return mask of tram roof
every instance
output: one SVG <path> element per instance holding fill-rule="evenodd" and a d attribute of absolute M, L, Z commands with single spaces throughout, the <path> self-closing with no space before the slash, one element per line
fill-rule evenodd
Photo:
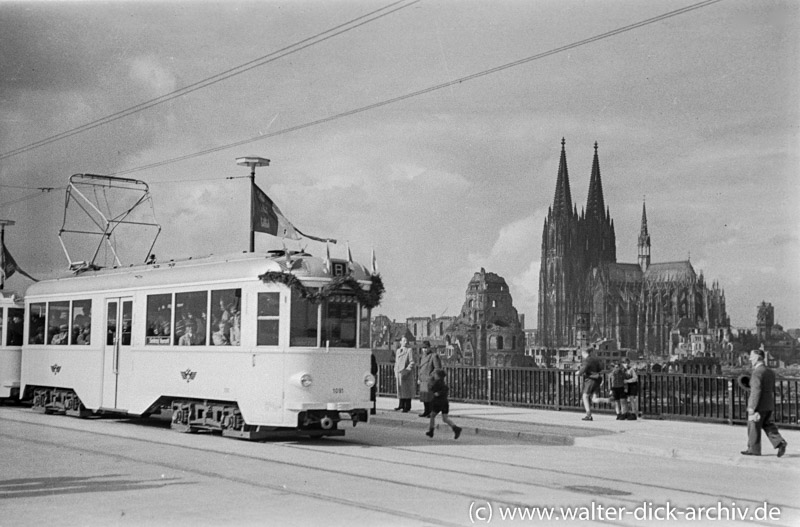
<path fill-rule="evenodd" d="M 34 283 L 26 290 L 26 298 L 68 294 L 75 294 L 117 290 L 133 290 L 166 287 L 178 287 L 201 283 L 206 284 L 217 282 L 259 280 L 259 276 L 267 272 L 291 273 L 308 286 L 323 285 L 332 279 L 331 274 L 325 271 L 325 260 L 305 253 L 290 253 L 288 260 L 284 253 L 237 253 L 157 262 L 153 263 L 84 271 Z M 363 265 L 354 262 L 350 264 L 353 278 L 365 286 L 369 285 L 370 276 Z M 332 262 L 348 262 L 334 258 Z"/>

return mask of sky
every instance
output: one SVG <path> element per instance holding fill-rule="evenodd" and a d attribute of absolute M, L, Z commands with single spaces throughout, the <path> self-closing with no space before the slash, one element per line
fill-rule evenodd
<path fill-rule="evenodd" d="M 249 249 L 249 169 L 236 165 L 236 157 L 257 156 L 271 159 L 270 166 L 257 168 L 256 181 L 294 225 L 306 234 L 340 240 L 330 247 L 331 257 L 346 258 L 348 244 L 355 259 L 368 264 L 374 250 L 386 291 L 382 305 L 373 311 L 399 321 L 418 316 L 455 316 L 461 311 L 468 282 L 481 268 L 504 277 L 528 329 L 536 326 L 542 227 L 554 194 L 562 137 L 566 148 L 573 202 L 585 208 L 596 140 L 606 204 L 615 223 L 618 262 L 636 263 L 643 199 L 646 203 L 653 263 L 689 259 L 697 272 L 724 289 L 733 327 L 753 327 L 760 302 L 773 304 L 777 324 L 800 328 L 800 4 L 792 1 L 724 0 L 674 14 L 698 1 L 476 0 L 378 0 L 33 2 L 0 2 L 0 218 L 17 222 L 6 228 L 6 245 L 20 266 L 36 278 L 65 273 L 69 262 L 57 235 L 65 222 L 65 190 L 72 174 L 87 173 L 139 179 L 149 185 L 153 203 L 144 210 L 164 227 L 153 250 L 160 261 Z M 153 232 L 120 232 L 114 240 L 124 265 L 143 261 Z M 287 248 L 324 256 L 326 244 L 311 240 L 293 241 L 258 233 L 256 251 Z M 94 244 L 64 235 L 70 260 L 90 260 Z M 17 273 L 4 286 L 22 293 L 30 282 Z M 115 212 L 124 197 L 95 194 Z M 138 107 L 170 93 L 156 105 Z"/>

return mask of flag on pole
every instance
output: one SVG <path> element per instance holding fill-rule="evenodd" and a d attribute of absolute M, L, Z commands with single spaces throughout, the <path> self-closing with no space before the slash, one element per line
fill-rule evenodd
<path fill-rule="evenodd" d="M 337 243 L 335 239 L 323 238 L 308 235 L 302 232 L 293 225 L 282 213 L 278 207 L 257 185 L 253 184 L 251 203 L 251 230 L 294 240 L 300 240 L 302 236 L 316 241 Z"/>
<path fill-rule="evenodd" d="M 327 274 L 331 274 L 331 266 L 330 249 L 328 244 L 326 242 L 326 256 L 324 260 L 324 272 Z"/>
<path fill-rule="evenodd" d="M 377 274 L 378 270 L 377 262 L 375 252 L 373 247 L 372 251 L 371 260 L 371 273 L 373 276 Z"/>
<path fill-rule="evenodd" d="M 0 270 L 2 281 L 1 283 L 12 276 L 15 272 L 19 272 L 22 275 L 34 281 L 38 281 L 19 267 L 3 243 L 1 254 L 0 252 Z"/>
<path fill-rule="evenodd" d="M 300 241 L 300 235 L 292 224 L 288 221 L 274 202 L 257 186 L 253 185 L 252 193 L 251 220 L 251 230 Z"/>

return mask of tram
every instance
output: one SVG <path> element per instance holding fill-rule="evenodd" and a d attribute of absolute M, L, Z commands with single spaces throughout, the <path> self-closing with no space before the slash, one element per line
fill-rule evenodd
<path fill-rule="evenodd" d="M 21 299 L 16 294 L 0 291 L 0 399 L 4 400 L 8 399 L 13 400 L 18 399 L 20 390 L 21 349 L 22 349 L 24 320 L 24 306 Z"/>
<path fill-rule="evenodd" d="M 89 269 L 64 278 L 36 282 L 27 289 L 24 301 L 27 317 L 22 344 L 21 397 L 32 400 L 34 411 L 81 416 L 103 413 L 143 416 L 171 414 L 171 428 L 181 432 L 208 430 L 243 439 L 261 439 L 279 435 L 342 435 L 341 422 L 366 422 L 371 407 L 370 390 L 376 379 L 370 372 L 370 309 L 377 305 L 384 290 L 379 275 L 350 260 L 333 260 L 285 250 L 265 253 L 242 253 L 104 269 Z"/>

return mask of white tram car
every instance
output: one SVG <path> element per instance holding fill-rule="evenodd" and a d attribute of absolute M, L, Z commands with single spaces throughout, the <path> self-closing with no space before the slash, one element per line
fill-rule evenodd
<path fill-rule="evenodd" d="M 340 260 L 323 260 L 304 253 L 286 254 L 281 251 L 266 254 L 248 253 L 89 271 L 65 278 L 38 282 L 26 290 L 25 303 L 28 319 L 25 325 L 21 379 L 22 398 L 32 398 L 34 411 L 82 416 L 100 412 L 144 416 L 172 410 L 172 428 L 180 431 L 215 430 L 232 437 L 258 439 L 280 434 L 341 435 L 339 421 L 366 422 L 371 407 L 370 390 L 376 380 L 370 372 L 370 315 L 371 299 L 384 292 L 379 276 L 372 276 L 361 264 Z"/>
<path fill-rule="evenodd" d="M 21 352 L 23 339 L 24 313 L 24 306 L 21 299 L 14 294 L 0 291 L 0 399 L 15 399 L 19 397 L 20 384 Z"/>

